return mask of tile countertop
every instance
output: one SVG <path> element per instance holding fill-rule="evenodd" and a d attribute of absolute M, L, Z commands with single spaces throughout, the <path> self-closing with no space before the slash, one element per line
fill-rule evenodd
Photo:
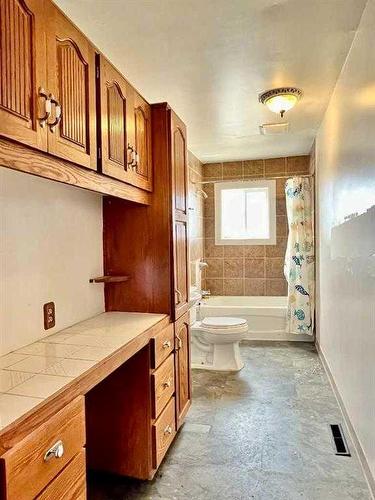
<path fill-rule="evenodd" d="M 48 336 L 39 341 L 0 357 L 0 431 L 5 427 L 41 403 L 99 362 L 103 360 L 166 317 L 164 314 L 133 313 L 121 312 L 106 312 L 56 333 Z"/>

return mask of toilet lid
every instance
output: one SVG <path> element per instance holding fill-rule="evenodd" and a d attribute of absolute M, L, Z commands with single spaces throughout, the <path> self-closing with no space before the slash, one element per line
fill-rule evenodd
<path fill-rule="evenodd" d="M 227 328 L 231 328 L 241 326 L 246 324 L 247 322 L 244 318 L 226 317 L 207 317 L 202 320 L 201 324 L 204 327 L 219 328 L 223 329 Z"/>

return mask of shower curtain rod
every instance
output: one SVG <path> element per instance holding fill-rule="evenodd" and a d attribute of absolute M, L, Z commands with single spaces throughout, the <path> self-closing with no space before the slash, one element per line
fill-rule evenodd
<path fill-rule="evenodd" d="M 295 175 L 286 175 L 282 176 L 266 177 L 261 177 L 239 178 L 233 178 L 217 179 L 202 181 L 196 181 L 192 183 L 194 184 L 198 184 L 202 185 L 206 184 L 223 182 L 238 181 L 246 182 L 251 181 L 263 180 L 267 180 L 286 179 L 294 177 L 314 177 L 314 174 L 303 174 L 299 175 L 297 174 Z"/>

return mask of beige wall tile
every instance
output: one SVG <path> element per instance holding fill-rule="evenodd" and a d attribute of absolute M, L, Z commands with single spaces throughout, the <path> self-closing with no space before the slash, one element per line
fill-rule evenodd
<path fill-rule="evenodd" d="M 286 215 L 286 201 L 285 196 L 281 196 L 283 197 L 277 197 L 276 200 L 276 214 L 279 215 Z"/>
<path fill-rule="evenodd" d="M 289 174 L 307 174 L 309 173 L 310 163 L 310 156 L 296 156 L 287 158 L 286 173 Z"/>
<path fill-rule="evenodd" d="M 222 169 L 223 171 L 222 163 L 211 163 L 209 164 L 204 164 L 202 168 L 203 177 L 206 178 L 214 178 L 221 179 L 222 177 Z"/>
<path fill-rule="evenodd" d="M 266 159 L 265 162 L 265 175 L 266 177 L 278 175 L 285 175 L 286 171 L 286 158 L 272 158 L 270 159 Z"/>
<path fill-rule="evenodd" d="M 276 233 L 277 237 L 284 237 L 288 235 L 288 230 L 287 217 L 285 216 L 278 216 L 277 214 L 276 219 Z"/>
<path fill-rule="evenodd" d="M 223 264 L 224 260 L 219 258 L 213 258 L 215 259 L 207 258 L 209 259 L 205 259 L 205 261 L 208 265 L 205 270 L 206 272 L 206 278 L 222 278 L 223 276 Z"/>
<path fill-rule="evenodd" d="M 244 280 L 242 279 L 224 279 L 223 282 L 223 294 L 226 295 L 235 296 L 240 295 L 240 296 L 244 295 Z"/>
<path fill-rule="evenodd" d="M 209 218 L 210 217 L 214 217 L 215 215 L 214 198 L 212 197 L 210 197 L 204 200 L 204 216 Z"/>
<path fill-rule="evenodd" d="M 223 258 L 224 254 L 224 247 L 221 245 L 215 245 L 215 240 L 213 239 L 205 239 L 204 254 L 205 258 Z"/>
<path fill-rule="evenodd" d="M 284 276 L 283 269 L 284 263 L 284 259 L 280 257 L 275 257 L 277 258 L 266 258 L 265 262 L 266 278 L 283 278 Z"/>
<path fill-rule="evenodd" d="M 215 236 L 215 219 L 212 217 L 206 217 L 204 220 L 204 237 L 207 238 L 214 238 Z"/>
<path fill-rule="evenodd" d="M 285 257 L 285 255 L 287 244 L 287 238 L 285 237 L 278 237 L 277 240 L 277 244 L 275 245 L 268 245 L 264 248 L 266 248 L 266 257 Z"/>
<path fill-rule="evenodd" d="M 244 246 L 240 245 L 225 245 L 224 248 L 224 257 L 235 258 L 239 258 L 244 256 Z"/>
<path fill-rule="evenodd" d="M 243 170 L 242 161 L 238 161 L 240 162 L 227 162 L 223 163 L 223 178 L 237 178 L 241 179 L 243 176 Z"/>
<path fill-rule="evenodd" d="M 265 169 L 264 164 L 264 160 L 260 159 L 262 160 L 248 160 L 243 162 L 243 174 L 244 178 L 249 177 L 263 177 L 264 175 Z"/>
<path fill-rule="evenodd" d="M 265 279 L 261 279 L 251 278 L 250 279 L 246 278 L 244 281 L 244 294 L 247 296 L 264 296 L 265 294 L 265 286 L 266 281 Z"/>
<path fill-rule="evenodd" d="M 284 196 L 285 198 L 285 185 L 286 179 L 276 179 L 276 195 L 277 197 Z"/>
<path fill-rule="evenodd" d="M 223 279 L 212 279 L 206 278 L 205 281 L 205 289 L 210 291 L 212 296 L 213 295 L 223 295 Z"/>
<path fill-rule="evenodd" d="M 243 247 L 244 249 L 244 257 L 247 258 L 264 257 L 265 255 L 265 246 L 261 245 L 248 245 Z"/>
<path fill-rule="evenodd" d="M 286 296 L 287 294 L 287 283 L 285 279 L 278 278 L 280 279 L 274 278 L 276 279 L 267 279 L 266 282 L 266 295 L 269 296 Z"/>
<path fill-rule="evenodd" d="M 244 260 L 242 259 L 224 259 L 224 278 L 243 278 L 244 276 Z"/>
<path fill-rule="evenodd" d="M 245 266 L 244 264 L 245 272 L 245 277 L 250 278 L 263 278 L 265 275 L 264 259 L 245 259 Z"/>

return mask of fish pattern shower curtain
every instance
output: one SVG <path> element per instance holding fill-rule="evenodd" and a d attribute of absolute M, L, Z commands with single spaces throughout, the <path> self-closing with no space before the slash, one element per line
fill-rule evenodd
<path fill-rule="evenodd" d="M 304 334 L 312 335 L 314 327 L 314 301 L 315 285 L 314 240 L 312 188 L 310 178 L 302 177 L 296 177 L 287 179 L 285 188 L 289 233 L 284 268 L 284 273 L 288 283 L 287 333 Z"/>

